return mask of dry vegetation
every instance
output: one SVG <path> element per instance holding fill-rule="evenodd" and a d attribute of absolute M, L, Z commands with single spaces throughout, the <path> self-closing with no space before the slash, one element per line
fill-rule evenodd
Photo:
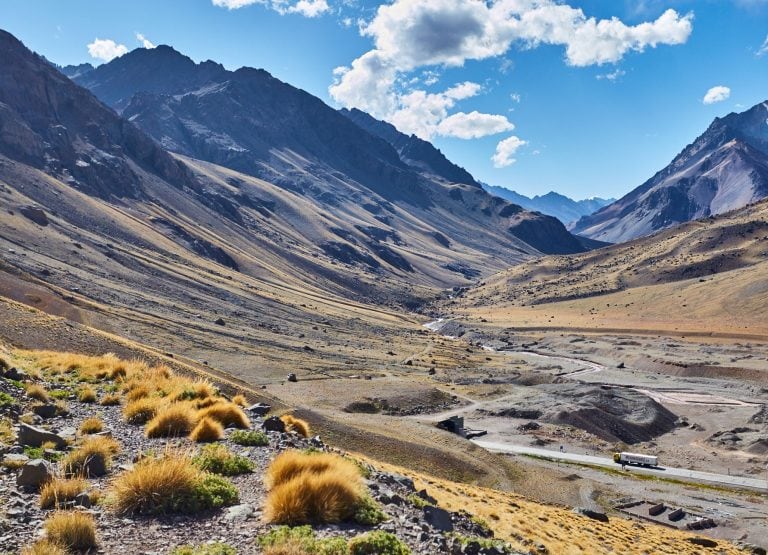
<path fill-rule="evenodd" d="M 66 512 L 62 511 L 53 514 L 45 521 L 44 525 L 49 541 L 75 551 L 83 551 L 96 546 L 96 531 L 94 518 L 90 514 L 79 511 Z"/>
<path fill-rule="evenodd" d="M 82 478 L 55 478 L 42 485 L 40 493 L 40 507 L 44 509 L 59 507 L 60 505 L 73 500 L 87 489 L 88 485 L 87 481 Z"/>
<path fill-rule="evenodd" d="M 294 432 L 306 438 L 311 436 L 311 430 L 309 424 L 304 420 L 295 417 L 289 414 L 287 414 L 280 417 L 286 427 L 286 430 Z"/>

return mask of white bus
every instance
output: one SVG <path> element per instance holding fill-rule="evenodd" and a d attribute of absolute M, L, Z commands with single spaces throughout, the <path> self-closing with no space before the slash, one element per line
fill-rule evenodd
<path fill-rule="evenodd" d="M 618 464 L 631 464 L 649 467 L 653 467 L 658 466 L 658 457 L 654 456 L 624 452 L 614 453 L 613 460 Z"/>

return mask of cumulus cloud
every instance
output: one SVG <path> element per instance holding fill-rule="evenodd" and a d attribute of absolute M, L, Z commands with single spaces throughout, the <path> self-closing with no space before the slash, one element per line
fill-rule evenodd
<path fill-rule="evenodd" d="M 125 45 L 116 43 L 116 42 L 110 39 L 102 39 L 96 38 L 93 42 L 87 45 L 89 54 L 92 58 L 108 62 L 115 58 L 123 55 L 127 53 L 128 49 Z"/>
<path fill-rule="evenodd" d="M 500 71 L 507 71 L 513 66 L 502 57 L 515 45 L 531 49 L 543 44 L 563 46 L 566 64 L 579 67 L 619 62 L 629 51 L 641 52 L 648 48 L 686 43 L 692 31 L 693 14 L 682 15 L 670 8 L 655 20 L 629 26 L 617 18 L 599 20 L 585 15 L 581 9 L 553 0 L 396 0 L 379 6 L 373 19 L 360 27 L 361 35 L 372 39 L 373 47 L 336 73 L 328 92 L 334 100 L 344 107 L 356 107 L 394 124 L 403 130 L 427 138 L 441 133 L 441 122 L 451 116 L 448 111 L 455 106 L 455 100 L 440 93 L 412 90 L 414 83 L 406 77 L 413 72 L 437 68 L 460 67 L 467 61 L 501 58 Z M 498 125 L 507 118 L 490 114 L 478 114 L 473 120 L 480 134 L 483 129 L 495 129 L 487 123 L 493 121 Z M 507 153 L 515 142 L 510 140 L 496 156 L 503 166 L 513 162 Z M 442 128 L 454 130 L 459 123 L 468 124 L 467 114 L 455 118 Z M 461 134 L 473 135 L 463 128 Z"/>
<path fill-rule="evenodd" d="M 731 92 L 731 88 L 724 86 L 716 86 L 709 89 L 705 95 L 702 101 L 703 103 L 708 105 L 720 102 L 727 100 L 730 96 Z"/>
<path fill-rule="evenodd" d="M 255 4 L 265 5 L 282 15 L 294 13 L 302 15 L 306 17 L 316 17 L 331 10 L 326 0 L 299 0 L 293 3 L 289 0 L 212 0 L 212 5 L 230 10 L 238 9 Z"/>
<path fill-rule="evenodd" d="M 491 159 L 493 161 L 494 167 L 499 168 L 507 167 L 515 163 L 516 161 L 513 157 L 520 148 L 528 143 L 518 137 L 513 135 L 501 141 L 497 145 L 496 150 Z"/>
<path fill-rule="evenodd" d="M 142 34 L 140 33 L 136 33 L 136 37 L 137 41 L 142 44 L 143 48 L 149 49 L 153 49 L 157 46 L 153 43 Z"/>
<path fill-rule="evenodd" d="M 500 115 L 483 114 L 475 111 L 469 113 L 459 112 L 447 117 L 440 122 L 437 127 L 437 134 L 444 136 L 454 137 L 462 139 L 474 139 L 496 134 L 514 129 L 514 125 L 504 116 Z"/>

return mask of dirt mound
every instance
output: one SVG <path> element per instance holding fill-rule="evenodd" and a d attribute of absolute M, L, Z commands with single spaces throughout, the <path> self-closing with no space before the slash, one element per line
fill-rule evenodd
<path fill-rule="evenodd" d="M 675 428 L 676 415 L 652 399 L 636 391 L 622 388 L 606 388 L 590 386 L 581 386 L 565 387 L 561 384 L 558 389 L 550 391 L 565 401 L 544 414 L 543 420 L 555 424 L 574 426 L 590 433 L 606 441 L 614 442 L 619 441 L 629 444 L 644 442 L 669 432 Z"/>
<path fill-rule="evenodd" d="M 761 424 L 768 424 L 768 405 L 762 405 L 759 411 L 752 416 L 749 421 L 750 423 Z"/>
<path fill-rule="evenodd" d="M 759 439 L 751 443 L 745 450 L 749 453 L 757 455 L 768 455 L 768 437 Z"/>

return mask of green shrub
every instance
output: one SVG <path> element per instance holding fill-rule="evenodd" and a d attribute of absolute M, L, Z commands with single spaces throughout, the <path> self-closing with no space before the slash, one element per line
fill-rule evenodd
<path fill-rule="evenodd" d="M 489 551 L 494 549 L 499 552 L 506 553 L 504 554 L 512 553 L 511 547 L 506 543 L 501 540 L 490 538 L 485 538 L 473 536 L 466 536 L 454 533 L 450 535 L 458 540 L 462 547 L 464 547 L 471 543 L 476 545 L 482 550 L 487 550 Z"/>
<path fill-rule="evenodd" d="M 237 430 L 232 433 L 229 438 L 234 443 L 245 446 L 265 446 L 269 445 L 269 438 L 264 432 L 258 431 L 253 431 Z"/>
<path fill-rule="evenodd" d="M 231 452 L 226 446 L 219 444 L 211 444 L 203 447 L 200 454 L 193 459 L 194 464 L 202 470 L 226 476 L 230 476 L 252 472 L 254 468 L 254 463 L 248 459 Z"/>
<path fill-rule="evenodd" d="M 175 548 L 171 553 L 171 555 L 237 555 L 237 551 L 230 545 L 223 543 L 214 543 L 195 546 L 183 546 Z"/>
<path fill-rule="evenodd" d="M 361 525 L 374 526 L 388 519 L 387 515 L 383 512 L 378 504 L 369 495 L 365 495 L 361 499 L 355 511 L 354 520 Z"/>
<path fill-rule="evenodd" d="M 406 544 L 405 544 L 394 535 L 390 533 L 382 531 L 373 531 L 354 538 L 349 542 L 349 551 L 351 555 L 410 555 L 411 551 Z"/>
<path fill-rule="evenodd" d="M 10 395 L 4 392 L 0 392 L 0 408 L 3 408 L 15 406 L 17 403 L 15 399 Z"/>
<path fill-rule="evenodd" d="M 206 474 L 198 483 L 194 490 L 194 502 L 193 506 L 198 507 L 198 510 L 204 510 L 218 508 L 235 504 L 239 499 L 239 493 L 236 487 L 228 480 L 220 476 L 210 474 Z"/>
<path fill-rule="evenodd" d="M 64 400 L 68 399 L 71 395 L 70 391 L 59 389 L 49 391 L 49 395 L 54 399 L 60 400 Z"/>
<path fill-rule="evenodd" d="M 258 540 L 259 545 L 267 552 L 273 551 L 277 552 L 306 553 L 316 555 L 349 555 L 347 540 L 342 537 L 335 537 L 323 539 L 316 538 L 314 531 L 309 525 L 295 527 L 281 526 L 271 529 L 268 533 L 261 536 Z"/>
<path fill-rule="evenodd" d="M 425 507 L 433 505 L 418 495 L 416 494 L 411 494 L 405 499 L 417 508 L 423 509 Z"/>

